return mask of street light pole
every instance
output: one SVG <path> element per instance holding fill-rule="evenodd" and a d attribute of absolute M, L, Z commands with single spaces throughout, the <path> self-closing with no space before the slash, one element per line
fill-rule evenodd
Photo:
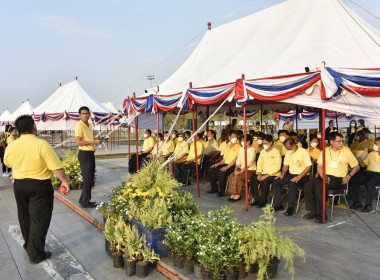
<path fill-rule="evenodd" d="M 154 80 L 155 76 L 153 75 L 148 75 L 147 78 L 148 81 L 149 79 L 150 83 L 150 88 L 152 88 L 152 81 Z"/>

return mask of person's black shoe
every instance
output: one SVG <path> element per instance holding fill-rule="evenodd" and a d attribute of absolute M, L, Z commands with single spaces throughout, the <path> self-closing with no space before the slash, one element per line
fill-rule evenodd
<path fill-rule="evenodd" d="M 373 211 L 373 209 L 372 205 L 366 204 L 362 210 L 360 211 L 368 213 L 369 212 Z"/>
<path fill-rule="evenodd" d="M 52 256 L 52 253 L 49 251 L 45 251 L 45 256 L 40 260 L 35 261 L 31 260 L 30 262 L 33 264 L 37 264 L 41 262 L 46 260 Z"/>
<path fill-rule="evenodd" d="M 221 193 L 219 193 L 218 192 L 217 197 L 223 197 L 225 195 Z"/>
<path fill-rule="evenodd" d="M 295 212 L 293 208 L 288 208 L 284 214 L 286 216 L 291 216 L 295 214 Z"/>
<path fill-rule="evenodd" d="M 266 204 L 266 202 L 261 202 L 259 203 L 258 203 L 257 207 L 259 208 L 263 208 Z"/>
<path fill-rule="evenodd" d="M 236 199 L 230 198 L 231 203 L 232 202 L 235 202 L 241 200 L 241 195 L 240 197 Z"/>
<path fill-rule="evenodd" d="M 318 223 L 323 223 L 322 218 L 322 216 L 316 215 L 315 218 L 315 222 Z M 327 222 L 328 221 L 327 214 L 325 217 L 325 222 Z"/>
<path fill-rule="evenodd" d="M 363 207 L 360 201 L 356 201 L 352 203 L 350 207 L 350 209 L 355 209 L 353 210 L 359 209 Z"/>
<path fill-rule="evenodd" d="M 284 209 L 285 208 L 281 205 L 277 206 L 275 206 L 274 209 L 275 212 L 279 211 L 283 211 Z"/>
<path fill-rule="evenodd" d="M 219 191 L 210 190 L 205 192 L 207 193 L 205 194 L 211 194 L 216 193 Z"/>
<path fill-rule="evenodd" d="M 89 203 L 85 205 L 80 206 L 83 208 L 95 208 L 96 206 L 96 204 L 94 204 L 90 202 L 91 203 Z"/>
<path fill-rule="evenodd" d="M 259 204 L 259 200 L 255 200 L 255 201 L 250 203 L 251 206 L 257 206 Z"/>
<path fill-rule="evenodd" d="M 303 218 L 304 219 L 308 220 L 311 219 L 315 218 L 316 217 L 316 213 L 312 211 L 310 211 L 310 212 L 304 215 Z"/>

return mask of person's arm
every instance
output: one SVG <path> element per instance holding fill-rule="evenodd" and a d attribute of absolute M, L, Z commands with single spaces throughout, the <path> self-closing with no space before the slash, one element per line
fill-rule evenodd
<path fill-rule="evenodd" d="M 353 168 L 352 169 L 348 175 L 344 177 L 343 176 L 342 183 L 343 184 L 345 184 L 349 182 L 349 181 L 352 177 L 353 176 L 355 175 L 360 168 L 359 164 L 357 165 Z"/>
<path fill-rule="evenodd" d="M 296 183 L 300 180 L 310 172 L 312 167 L 310 166 L 306 167 L 303 171 L 303 172 L 291 179 L 291 181 Z"/>
<path fill-rule="evenodd" d="M 101 142 L 101 140 L 100 139 L 96 139 L 91 141 L 86 141 L 82 140 L 82 137 L 75 137 L 76 142 L 77 146 L 95 145 L 99 145 Z"/>
<path fill-rule="evenodd" d="M 285 176 L 289 168 L 289 166 L 287 165 L 283 165 L 282 170 L 282 171 L 281 175 L 276 177 L 275 179 L 279 179 L 277 178 L 283 179 Z"/>
<path fill-rule="evenodd" d="M 66 189 L 66 195 L 69 194 L 70 190 L 69 180 L 67 175 L 65 173 L 64 169 L 62 168 L 56 170 L 52 170 L 53 174 L 63 183 L 61 185 L 65 187 Z"/>
<path fill-rule="evenodd" d="M 225 171 L 231 167 L 235 165 L 237 159 L 237 155 L 234 160 L 229 164 L 221 169 L 221 171 Z"/>

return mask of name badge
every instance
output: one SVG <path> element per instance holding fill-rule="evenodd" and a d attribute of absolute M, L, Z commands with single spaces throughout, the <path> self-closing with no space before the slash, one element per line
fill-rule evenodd
<path fill-rule="evenodd" d="M 338 167 L 338 163 L 335 161 L 330 161 L 330 164 L 329 164 L 331 168 L 337 168 Z"/>

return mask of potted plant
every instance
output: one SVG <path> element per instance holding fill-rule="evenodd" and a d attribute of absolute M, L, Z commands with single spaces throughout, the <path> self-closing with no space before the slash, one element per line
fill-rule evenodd
<path fill-rule="evenodd" d="M 142 237 L 140 237 L 137 230 L 135 226 L 130 227 L 128 226 L 124 232 L 124 236 L 122 241 L 123 249 L 124 254 L 123 254 L 126 273 L 127 276 L 131 276 L 135 274 L 136 270 L 136 264 L 137 256 L 141 254 L 142 246 Z"/>
<path fill-rule="evenodd" d="M 285 267 L 292 276 L 293 280 L 295 275 L 293 259 L 296 256 L 302 257 L 305 262 L 305 252 L 294 243 L 291 239 L 281 236 L 275 229 L 274 225 L 276 220 L 274 217 L 274 209 L 268 205 L 264 209 L 264 214 L 260 217 L 265 219 L 252 224 L 242 229 L 239 236 L 241 240 L 239 248 L 239 253 L 244 257 L 247 267 L 249 267 L 254 264 L 258 265 L 257 279 L 261 280 L 266 276 L 273 279 L 277 273 L 277 269 L 280 259 L 284 259 L 286 263 Z M 268 273 L 269 268 L 272 264 L 274 268 L 272 273 Z"/>
<path fill-rule="evenodd" d="M 154 263 L 160 259 L 159 257 L 151 247 L 151 245 L 147 243 L 146 242 L 145 238 L 143 236 L 142 244 L 142 248 L 140 258 L 141 260 L 137 261 L 136 266 L 136 276 L 142 278 L 146 277 L 148 273 L 149 265 Z"/>
<path fill-rule="evenodd" d="M 103 233 L 105 237 L 106 241 L 106 250 L 109 256 L 110 255 L 111 256 L 116 246 L 116 238 L 114 232 L 115 234 L 115 228 L 116 222 L 112 219 L 108 219 L 105 224 Z"/>
<path fill-rule="evenodd" d="M 114 231 L 114 235 L 116 243 L 115 248 L 113 255 L 113 263 L 114 267 L 121 268 L 123 268 L 124 264 L 123 259 L 123 246 L 126 242 L 125 243 L 126 236 L 130 231 L 130 227 L 126 223 L 122 217 L 119 217 L 118 221 L 115 225 Z"/>

